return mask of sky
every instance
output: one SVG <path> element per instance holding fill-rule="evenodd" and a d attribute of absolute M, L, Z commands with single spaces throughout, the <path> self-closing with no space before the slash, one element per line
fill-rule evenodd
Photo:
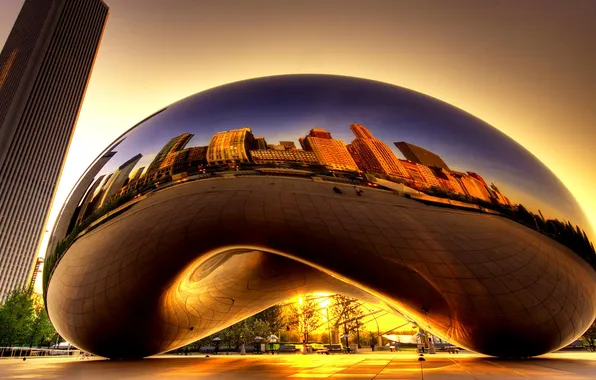
<path fill-rule="evenodd" d="M 529 150 L 559 177 L 581 204 L 593 226 L 596 222 L 596 199 L 593 195 L 596 182 L 596 150 L 592 146 L 596 136 L 596 106 L 596 51 L 593 47 L 596 25 L 593 21 L 596 5 L 593 1 L 519 1 L 481 2 L 468 0 L 438 1 L 274 1 L 106 0 L 111 12 L 50 217 L 49 231 L 68 192 L 93 159 L 118 136 L 142 119 L 169 104 L 200 91 L 239 80 L 280 74 L 319 73 L 361 77 L 394 84 L 426 94 L 458 107 L 495 127 Z M 0 47 L 4 42 L 24 0 L 0 0 Z"/>

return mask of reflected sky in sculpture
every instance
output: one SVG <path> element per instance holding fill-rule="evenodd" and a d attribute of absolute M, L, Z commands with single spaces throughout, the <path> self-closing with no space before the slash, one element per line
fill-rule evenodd
<path fill-rule="evenodd" d="M 420 146 L 438 154 L 453 170 L 478 172 L 488 182 L 494 182 L 513 203 L 521 203 L 533 211 L 541 210 L 546 217 L 570 220 L 584 228 L 588 225 L 583 213 L 572 196 L 552 172 L 516 142 L 482 121 L 448 104 L 410 90 L 379 82 L 348 77 L 321 75 L 289 75 L 262 78 L 234 83 L 212 89 L 181 100 L 143 123 L 141 129 L 129 131 L 116 150 L 116 155 L 99 174 L 111 173 L 124 162 L 139 153 L 143 155 L 134 168 L 147 167 L 162 147 L 173 137 L 187 132 L 195 134 L 185 147 L 207 146 L 212 135 L 217 132 L 249 126 L 255 136 L 264 136 L 268 143 L 276 144 L 280 141 L 294 141 L 299 148 L 298 138 L 305 136 L 311 128 L 322 128 L 347 144 L 355 138 L 348 126 L 355 122 L 367 127 L 375 137 L 385 142 L 398 157 L 403 157 L 393 142 L 404 141 Z"/>

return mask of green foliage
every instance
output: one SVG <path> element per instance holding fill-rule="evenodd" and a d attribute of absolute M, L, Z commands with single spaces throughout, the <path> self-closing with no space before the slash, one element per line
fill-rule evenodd
<path fill-rule="evenodd" d="M 18 346 L 24 347 L 29 346 L 49 345 L 56 338 L 57 334 L 48 318 L 45 308 L 41 305 L 40 300 L 35 298 L 30 290 L 15 290 L 9 295 L 4 304 L 0 306 L 0 345 L 5 347 Z"/>
<path fill-rule="evenodd" d="M 595 320 L 590 327 L 583 335 L 583 337 L 587 344 L 593 349 L 595 345 L 596 347 L 596 320 Z"/>
<path fill-rule="evenodd" d="M 255 315 L 237 323 L 187 346 L 186 347 L 192 351 L 198 351 L 201 346 L 214 346 L 213 340 L 216 336 L 221 339 L 220 345 L 223 349 L 227 348 L 237 350 L 243 342 L 248 345 L 256 344 L 255 336 L 263 338 L 262 344 L 271 334 L 278 335 L 280 330 L 285 329 L 286 323 L 284 312 L 282 306 L 275 305 Z"/>

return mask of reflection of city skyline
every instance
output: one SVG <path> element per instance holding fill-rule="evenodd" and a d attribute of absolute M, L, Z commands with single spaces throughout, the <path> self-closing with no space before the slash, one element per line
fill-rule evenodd
<path fill-rule="evenodd" d="M 127 193 L 136 194 L 143 189 L 160 181 L 165 182 L 182 179 L 205 171 L 214 166 L 233 168 L 239 164 L 285 166 L 308 169 L 315 165 L 333 172 L 346 172 L 363 173 L 366 180 L 381 175 L 392 181 L 405 184 L 417 190 L 425 192 L 437 190 L 510 206 L 511 202 L 493 183 L 489 185 L 481 175 L 471 171 L 461 172 L 451 170 L 439 155 L 416 145 L 404 141 L 394 143 L 406 159 L 399 158 L 386 143 L 376 138 L 366 126 L 352 123 L 349 127 L 355 138 L 348 144 L 334 137 L 327 130 L 314 128 L 303 137 L 298 138 L 300 150 L 292 140 L 282 140 L 277 144 L 268 144 L 265 136 L 255 136 L 249 127 L 217 132 L 212 135 L 207 146 L 189 146 L 195 134 L 185 132 L 168 140 L 149 163 L 141 162 L 143 155 L 139 153 L 118 167 L 116 171 L 99 176 L 82 205 L 83 212 L 78 218 L 84 218 L 114 198 Z"/>
<path fill-rule="evenodd" d="M 512 140 L 480 120 L 442 102 L 399 87 L 354 78 L 314 75 L 297 75 L 253 80 L 212 89 L 184 99 L 149 117 L 125 134 L 127 142 L 118 148 L 119 154 L 100 174 L 108 174 L 116 169 L 116 162 L 122 162 L 138 153 L 144 154 L 137 166 L 147 168 L 160 150 L 172 137 L 186 132 L 195 134 L 185 147 L 208 146 L 211 136 L 220 131 L 235 129 L 247 125 L 254 127 L 255 136 L 264 136 L 270 142 L 289 141 L 300 147 L 298 139 L 312 129 L 325 129 L 333 134 L 333 138 L 350 143 L 353 138 L 347 126 L 356 121 L 361 121 L 400 158 L 404 158 L 393 142 L 406 141 L 437 153 L 447 161 L 450 169 L 461 172 L 472 171 L 497 184 L 502 191 L 517 201 L 535 210 L 539 209 L 553 217 L 577 220 L 583 226 L 585 218 L 574 199 L 556 177 L 533 156 Z M 281 85 L 285 89 L 282 97 L 278 91 Z"/>

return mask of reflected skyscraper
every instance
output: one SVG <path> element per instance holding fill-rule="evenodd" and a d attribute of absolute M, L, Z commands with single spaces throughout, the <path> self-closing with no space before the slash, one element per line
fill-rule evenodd
<path fill-rule="evenodd" d="M 14 288 L 26 286 L 59 176 L 98 49 L 108 14 L 108 7 L 102 0 L 26 0 L 0 55 L 0 301 Z"/>
<path fill-rule="evenodd" d="M 255 148 L 257 143 L 250 128 L 245 127 L 240 129 L 219 132 L 212 136 L 207 151 L 207 161 L 211 164 L 242 163 L 250 162 L 249 151 Z"/>
<path fill-rule="evenodd" d="M 100 206 L 110 201 L 111 197 L 118 193 L 126 184 L 128 182 L 130 174 L 136 165 L 142 157 L 142 154 L 138 154 L 131 158 L 123 164 L 114 172 L 106 186 L 106 189 L 101 199 Z"/>
<path fill-rule="evenodd" d="M 312 129 L 306 137 L 299 139 L 300 143 L 305 150 L 310 150 L 314 152 L 319 162 L 329 168 L 334 170 L 357 171 L 358 168 L 355 162 L 343 141 L 332 138 L 331 133 L 323 129 Z"/>
<path fill-rule="evenodd" d="M 268 149 L 266 140 L 264 137 L 260 136 L 258 137 L 256 137 L 256 139 L 257 149 L 261 150 Z"/>
<path fill-rule="evenodd" d="M 354 134 L 356 138 L 351 144 L 358 160 L 360 161 L 361 169 L 371 172 L 380 173 L 402 177 L 409 177 L 409 174 L 392 151 L 383 141 L 376 139 L 366 127 L 358 124 L 351 124 L 350 129 Z"/>
<path fill-rule="evenodd" d="M 158 153 L 148 168 L 148 172 L 152 172 L 161 168 L 163 163 L 168 159 L 168 156 L 183 149 L 186 145 L 191 139 L 195 135 L 187 133 L 184 133 L 169 140 L 164 146 Z"/>
<path fill-rule="evenodd" d="M 395 142 L 396 147 L 400 150 L 407 160 L 428 166 L 435 166 L 443 169 L 450 170 L 447 165 L 440 156 L 428 150 L 412 144 L 405 142 Z"/>

